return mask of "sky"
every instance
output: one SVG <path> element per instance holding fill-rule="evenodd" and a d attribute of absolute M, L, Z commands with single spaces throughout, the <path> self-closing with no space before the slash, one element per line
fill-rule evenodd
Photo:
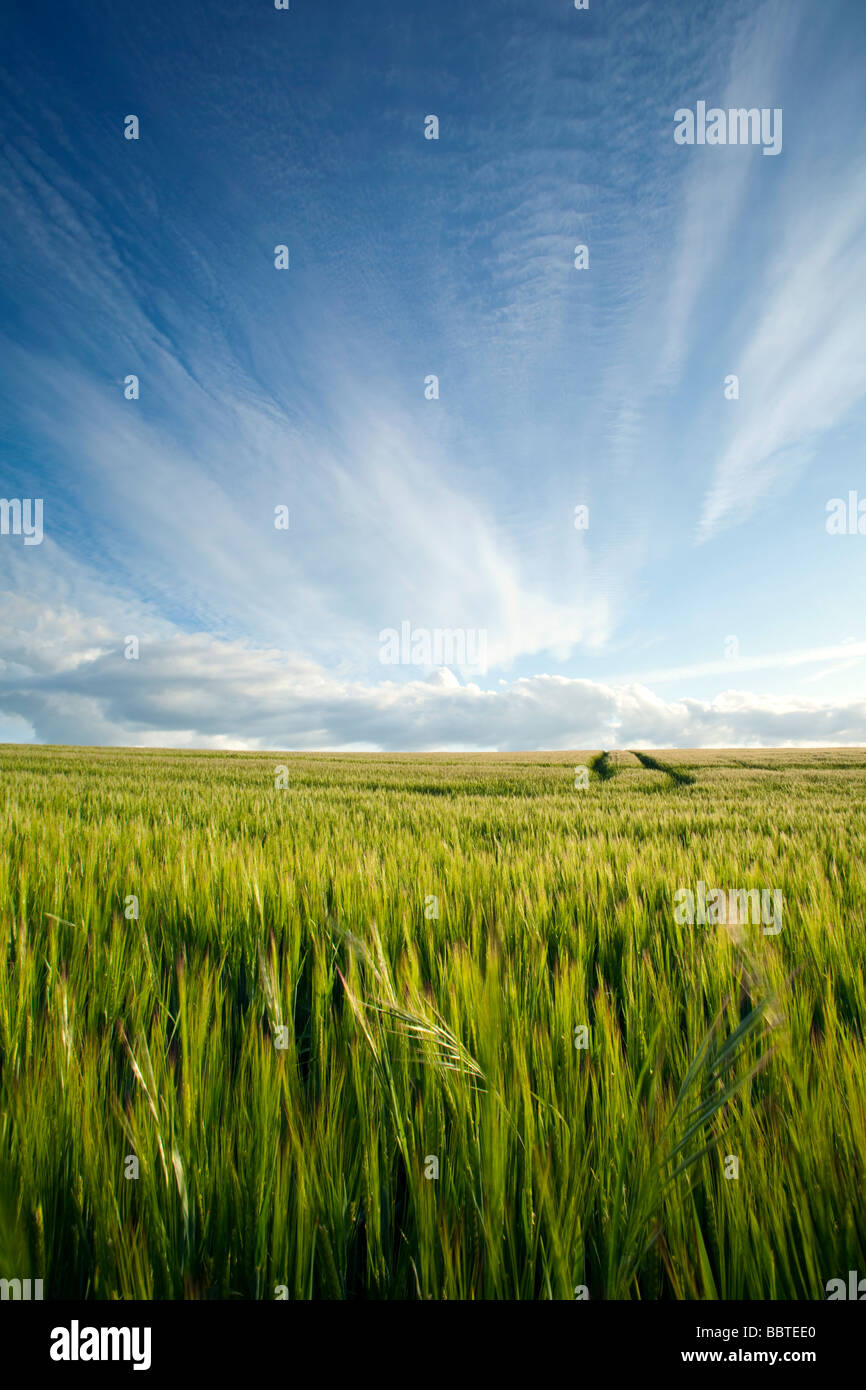
<path fill-rule="evenodd" d="M 312 0 L 134 4 L 124 0 L 40 8 L 7 0 L 0 33 L 0 742 L 236 749 L 435 750 L 857 745 L 866 743 L 866 84 L 866 8 L 860 0 L 666 0 L 482 0 Z M 676 114 L 699 108 L 774 112 L 781 143 L 678 143 Z"/>

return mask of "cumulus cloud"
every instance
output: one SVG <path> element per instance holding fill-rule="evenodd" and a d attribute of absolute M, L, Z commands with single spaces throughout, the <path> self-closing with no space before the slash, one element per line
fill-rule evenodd
<path fill-rule="evenodd" d="M 138 660 L 125 659 L 122 641 L 69 606 L 41 611 L 39 625 L 27 628 L 27 600 L 11 600 L 4 605 L 0 633 L 7 658 L 0 665 L 0 712 L 9 721 L 25 720 L 37 742 L 245 749 L 463 749 L 472 750 L 675 746 L 688 747 L 850 745 L 866 742 L 866 700 L 836 703 L 727 690 L 711 700 L 663 699 L 641 683 L 612 684 L 545 674 L 505 681 L 488 690 L 443 668 L 428 673 L 402 668 L 403 678 L 366 682 L 340 679 L 305 657 L 285 651 L 179 631 L 142 636 Z"/>

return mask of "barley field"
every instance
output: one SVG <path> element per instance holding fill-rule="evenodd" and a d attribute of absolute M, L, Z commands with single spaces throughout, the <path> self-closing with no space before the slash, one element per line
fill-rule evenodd
<path fill-rule="evenodd" d="M 2 746 L 0 1042 L 0 1276 L 43 1278 L 46 1299 L 824 1299 L 827 1280 L 866 1267 L 866 1086 L 864 946 L 866 753 L 862 750 L 508 754 L 244 754 Z M 677 922 L 674 895 L 694 885 L 783 891 L 782 927 Z"/>

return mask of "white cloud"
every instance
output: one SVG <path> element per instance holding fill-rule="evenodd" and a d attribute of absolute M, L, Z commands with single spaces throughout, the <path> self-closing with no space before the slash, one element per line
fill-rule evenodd
<path fill-rule="evenodd" d="M 0 619 L 0 640 L 7 651 L 15 640 L 15 660 L 0 668 L 0 712 L 13 728 L 24 718 L 37 742 L 250 749 L 443 749 L 576 748 L 646 746 L 744 746 L 851 745 L 866 743 L 866 699 L 840 703 L 727 690 L 711 700 L 664 700 L 640 683 L 615 685 L 541 674 L 485 690 L 475 683 L 460 684 L 451 672 L 439 671 L 402 682 L 366 683 L 336 679 L 313 662 L 287 652 L 216 639 L 206 634 L 180 634 L 143 640 L 139 661 L 125 660 L 120 641 L 104 646 L 104 634 L 72 609 L 44 613 L 30 641 L 22 625 L 21 600 L 5 604 Z"/>
<path fill-rule="evenodd" d="M 758 670 L 776 670 L 792 668 L 845 658 L 844 663 L 833 669 L 841 671 L 855 665 L 866 656 L 866 641 L 852 641 L 834 645 L 763 654 L 753 657 L 739 657 L 735 659 L 724 659 L 669 668 L 662 668 L 618 677 L 618 683 L 661 684 L 716 675 L 725 675 L 727 679 L 739 672 Z M 819 679 L 818 675 L 804 679 Z M 830 675 L 829 670 L 821 675 Z"/>
<path fill-rule="evenodd" d="M 792 478 L 807 463 L 818 436 L 836 425 L 866 393 L 866 342 L 863 331 L 862 291 L 866 280 L 866 167 L 845 170 L 845 187 L 823 188 L 820 195 L 821 219 L 816 225 L 812 207 L 790 226 L 775 260 L 772 288 L 767 287 L 753 331 L 736 364 L 741 383 L 741 397 L 735 407 L 736 428 L 717 463 L 713 482 L 703 507 L 698 534 L 704 540 L 730 520 L 746 517 L 779 477 Z"/>

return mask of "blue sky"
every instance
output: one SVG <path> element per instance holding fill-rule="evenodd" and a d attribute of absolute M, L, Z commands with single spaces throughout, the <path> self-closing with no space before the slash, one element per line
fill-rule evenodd
<path fill-rule="evenodd" d="M 0 24 L 3 55 L 0 202 L 0 494 L 43 501 L 43 543 L 0 534 L 0 740 L 221 748 L 532 748 L 866 743 L 865 536 L 827 533 L 827 502 L 866 490 L 866 92 L 866 9 L 860 3 L 730 3 L 537 0 L 333 3 L 166 4 L 59 7 L 48 24 L 29 4 L 10 3 Z M 674 113 L 698 103 L 783 111 L 783 147 L 676 145 Z M 382 632 L 408 621 L 413 631 L 485 633 L 487 666 L 382 664 Z M 139 140 L 124 139 L 126 115 L 139 116 Z M 275 269 L 274 246 L 289 246 L 289 269 Z M 127 375 L 139 376 L 140 399 L 124 398 Z M 575 529 L 575 506 L 589 506 L 589 528 Z M 589 267 L 574 268 L 575 245 L 589 247 Z M 439 117 L 439 140 L 424 138 L 429 114 Z M 725 399 L 728 375 L 739 376 L 739 399 Z M 289 508 L 288 530 L 273 525 L 278 505 Z M 425 379 L 437 375 L 439 399 L 426 399 Z"/>

